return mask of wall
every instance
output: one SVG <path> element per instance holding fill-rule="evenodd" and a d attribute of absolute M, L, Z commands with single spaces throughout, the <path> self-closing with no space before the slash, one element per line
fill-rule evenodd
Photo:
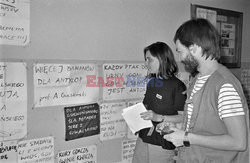
<path fill-rule="evenodd" d="M 41 61 L 56 62 L 66 62 L 109 61 L 143 61 L 142 53 L 142 49 L 149 44 L 156 41 L 163 41 L 169 44 L 174 51 L 175 48 L 172 40 L 176 29 L 183 22 L 190 18 L 190 3 L 197 4 L 243 12 L 242 62 L 250 62 L 250 57 L 249 53 L 250 49 L 249 43 L 250 35 L 248 31 L 250 28 L 250 3 L 246 0 L 240 0 L 236 1 L 232 0 L 31 0 L 31 13 L 30 30 L 31 40 L 30 44 L 25 47 L 2 45 L 0 47 L 0 59 L 10 61 L 24 61 L 28 63 L 28 100 L 28 134 L 26 139 L 29 139 L 46 136 L 55 136 L 55 153 L 62 150 L 71 149 L 88 145 L 98 142 L 98 156 L 98 162 L 105 163 L 120 162 L 120 139 L 104 142 L 99 142 L 98 141 L 98 136 L 78 139 L 66 142 L 64 140 L 64 126 L 63 107 L 33 108 L 32 63 Z M 239 77 L 240 75 L 240 68 L 231 70 Z"/>

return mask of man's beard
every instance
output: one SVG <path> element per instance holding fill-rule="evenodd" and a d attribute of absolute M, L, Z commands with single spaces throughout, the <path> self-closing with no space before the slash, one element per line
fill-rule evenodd
<path fill-rule="evenodd" d="M 182 61 L 181 61 L 184 65 L 185 70 L 191 74 L 191 76 L 195 77 L 194 76 L 197 74 L 198 74 L 198 68 L 199 64 L 197 60 L 190 54 L 188 54 L 188 56 Z"/>

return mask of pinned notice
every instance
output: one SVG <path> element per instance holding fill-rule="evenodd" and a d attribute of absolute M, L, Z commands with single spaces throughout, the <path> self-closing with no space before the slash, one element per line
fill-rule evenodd
<path fill-rule="evenodd" d="M 1 21 L 0 28 L 0 44 L 11 45 L 23 46 L 27 45 L 30 41 L 30 0 L 1 0 L 0 3 L 0 23 Z"/>
<path fill-rule="evenodd" d="M 121 114 L 122 114 L 122 109 L 126 108 L 126 106 L 125 102 L 120 102 L 118 103 L 105 103 L 101 104 L 100 109 L 100 140 L 102 141 L 125 137 L 126 133 L 126 123 Z"/>
<path fill-rule="evenodd" d="M 66 141 L 89 136 L 95 135 L 100 133 L 100 116 L 99 105 L 96 103 L 92 104 L 84 105 L 79 106 L 65 107 L 65 113 L 66 133 Z"/>
<path fill-rule="evenodd" d="M 27 89 L 26 68 L 26 64 L 19 62 L 0 62 L 0 141 L 14 140 L 24 138 L 27 134 Z"/>
<path fill-rule="evenodd" d="M 54 138 L 52 137 L 46 137 L 42 138 L 29 140 L 26 140 L 18 142 L 18 163 L 54 163 Z"/>
<path fill-rule="evenodd" d="M 143 103 L 138 103 L 138 104 L 131 106 L 127 108 L 123 109 L 122 115 L 130 129 L 134 134 L 138 131 L 144 128 L 148 128 L 153 126 L 152 122 L 149 120 L 145 120 L 141 118 L 140 113 L 147 111 Z"/>

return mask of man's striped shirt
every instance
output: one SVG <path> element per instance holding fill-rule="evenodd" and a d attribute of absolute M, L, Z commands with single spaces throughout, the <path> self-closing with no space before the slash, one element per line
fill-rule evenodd
<path fill-rule="evenodd" d="M 220 119 L 222 119 L 226 117 L 229 117 L 241 115 L 245 115 L 242 105 L 241 99 L 239 95 L 235 89 L 232 84 L 226 83 L 220 88 L 218 99 L 218 112 Z M 189 100 L 190 98 L 192 101 L 193 96 L 196 92 L 200 90 L 210 76 L 211 75 L 207 75 L 207 76 L 198 77 L 195 84 L 190 96 Z M 186 129 L 188 131 L 190 124 L 191 117 L 193 112 L 193 103 L 189 103 L 187 109 L 188 117 Z"/>

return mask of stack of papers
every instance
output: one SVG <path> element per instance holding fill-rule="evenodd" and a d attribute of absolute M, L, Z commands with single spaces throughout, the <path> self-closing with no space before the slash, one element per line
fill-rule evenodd
<path fill-rule="evenodd" d="M 145 112 L 147 111 L 143 103 L 139 103 L 137 104 L 136 104 L 127 108 L 123 109 L 122 114 L 123 117 L 133 134 L 134 134 L 138 131 L 144 128 L 149 128 L 153 126 L 151 120 L 145 120 L 141 118 L 140 113 Z"/>

